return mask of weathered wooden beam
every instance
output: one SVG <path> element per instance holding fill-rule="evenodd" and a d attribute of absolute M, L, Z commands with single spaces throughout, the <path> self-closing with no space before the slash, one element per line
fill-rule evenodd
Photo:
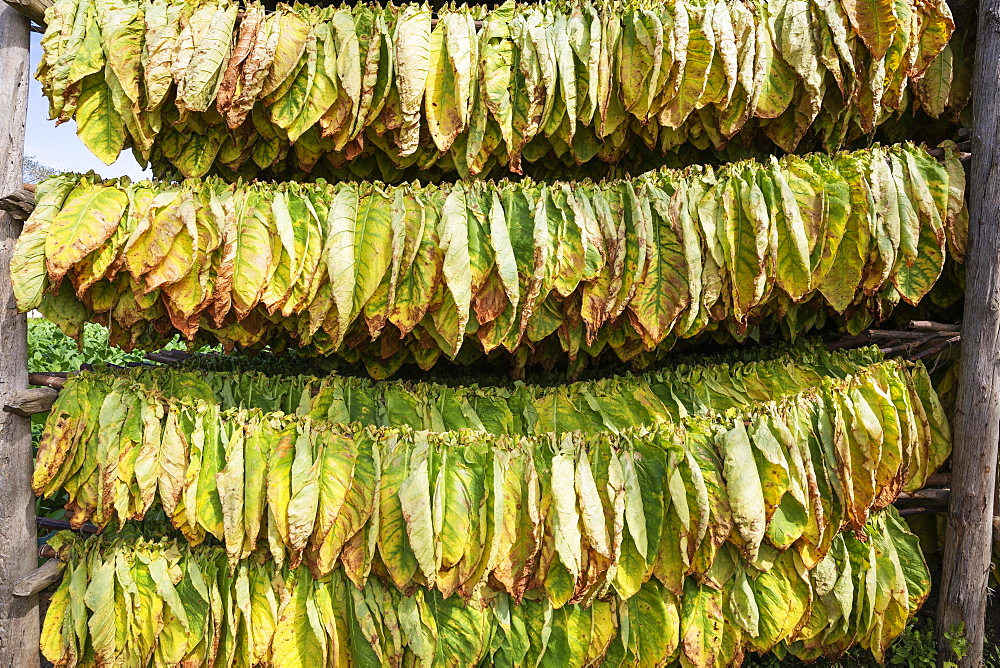
<path fill-rule="evenodd" d="M 969 152 L 958 150 L 958 158 L 962 165 L 966 166 L 971 162 L 972 154 Z M 944 149 L 940 148 L 932 148 L 927 151 L 930 156 L 937 158 L 942 158 L 946 155 Z"/>
<path fill-rule="evenodd" d="M 79 531 L 83 533 L 95 534 L 100 532 L 100 529 L 95 525 L 88 523 L 84 523 L 77 526 L 70 520 L 59 520 L 42 517 L 36 517 L 35 519 L 37 526 L 45 529 L 64 530 L 70 530 Z"/>
<path fill-rule="evenodd" d="M 943 473 L 935 473 L 930 475 L 925 482 L 926 487 L 941 486 L 950 486 L 951 477 L 950 473 L 945 472 Z"/>
<path fill-rule="evenodd" d="M 16 581 L 13 586 L 12 591 L 13 596 L 22 598 L 34 596 L 49 586 L 59 581 L 61 577 L 62 569 L 61 562 L 54 558 L 48 560 L 34 571 Z"/>
<path fill-rule="evenodd" d="M 911 360 L 924 359 L 944 352 L 958 344 L 962 340 L 957 326 L 926 322 L 922 323 L 910 323 L 911 330 L 883 330 L 871 329 L 854 336 L 847 336 L 827 341 L 826 345 L 829 350 L 835 350 L 856 348 L 879 344 L 881 352 L 887 356 L 902 356 Z M 919 325 L 915 329 L 912 325 Z"/>
<path fill-rule="evenodd" d="M 179 350 L 163 350 L 159 353 L 175 362 L 175 363 L 185 361 L 191 359 L 193 355 L 187 351 Z"/>
<path fill-rule="evenodd" d="M 946 505 L 939 504 L 937 505 L 931 505 L 916 507 L 903 508 L 897 511 L 900 517 L 907 517 L 920 515 L 944 513 L 947 509 Z"/>
<path fill-rule="evenodd" d="M 96 365 L 96 368 L 102 368 L 122 370 L 138 367 L 152 367 L 156 365 L 145 362 L 133 362 L 127 361 L 120 365 L 106 363 Z M 80 364 L 80 371 L 92 371 L 95 369 L 95 365 L 87 363 Z"/>
<path fill-rule="evenodd" d="M 43 27 L 46 25 L 45 20 L 45 10 L 53 4 L 53 0 L 3 0 L 9 5 L 31 21 Z"/>
<path fill-rule="evenodd" d="M 915 331 L 903 330 L 868 330 L 868 335 L 875 340 L 887 340 L 891 341 L 896 340 L 925 340 L 948 335 L 943 332 Z"/>
<path fill-rule="evenodd" d="M 961 325 L 940 323 L 931 321 L 910 321 L 908 325 L 909 329 L 928 332 L 961 332 Z"/>
<path fill-rule="evenodd" d="M 60 390 L 64 387 L 67 379 L 72 372 L 33 372 L 28 374 L 28 385 L 38 386 Z M 146 359 L 156 362 L 171 364 L 189 359 L 192 355 L 184 351 L 168 351 L 164 350 L 146 355 Z M 143 362 L 126 362 L 124 366 L 107 364 L 102 366 L 114 369 L 124 369 L 140 366 L 156 366 Z M 81 364 L 81 371 L 90 371 L 95 367 L 89 364 Z"/>
<path fill-rule="evenodd" d="M 59 390 L 48 387 L 25 389 L 14 393 L 3 407 L 4 411 L 25 417 L 49 411 L 59 394 Z"/>
<path fill-rule="evenodd" d="M 37 372 L 28 374 L 28 384 L 36 386 L 42 386 L 60 390 L 64 387 L 68 374 L 64 372 Z"/>
<path fill-rule="evenodd" d="M 857 348 L 872 345 L 873 341 L 870 333 L 866 331 L 854 336 L 847 336 L 827 342 L 827 348 L 832 351 L 836 350 Z"/>
<path fill-rule="evenodd" d="M 884 355 L 889 356 L 901 354 L 908 354 L 916 351 L 921 346 L 938 339 L 939 335 L 932 333 L 926 333 L 923 337 L 894 345 L 880 348 L 880 350 Z"/>
<path fill-rule="evenodd" d="M 151 361 L 163 364 L 173 364 L 187 360 L 191 358 L 191 354 L 185 351 L 175 350 L 163 350 L 146 354 L 145 358 Z"/>
<path fill-rule="evenodd" d="M 34 521 L 35 498 L 30 485 L 33 467 L 33 453 L 29 420 L 21 416 L 0 411 L 0 666 L 38 668 L 40 624 L 36 596 L 16 598 L 12 595 L 13 583 L 37 568 L 36 527 Z M 7 4 L 0 3 L 0 152 L 0 195 L 21 188 L 24 139 L 29 81 L 29 21 Z M 15 243 L 23 225 L 5 212 L 0 212 L 0 350 L 0 405 L 6 404 L 15 393 L 27 388 L 27 320 L 17 310 L 11 283 L 7 278 Z"/>
<path fill-rule="evenodd" d="M 919 501 L 931 501 L 943 504 L 947 504 L 950 498 L 950 489 L 944 488 L 926 488 L 910 493 L 902 493 L 896 502 Z"/>
<path fill-rule="evenodd" d="M 969 176 L 969 235 L 966 262 L 966 286 L 959 374 L 953 420 L 952 481 L 936 627 L 939 662 L 954 661 L 962 668 L 982 667 L 988 578 L 990 570 L 998 449 L 1000 442 L 1000 142 L 1000 0 L 979 0 L 972 84 L 972 158 Z M 966 654 L 958 660 L 950 638 L 963 624 Z"/>
<path fill-rule="evenodd" d="M 23 221 L 29 217 L 35 206 L 35 200 L 34 193 L 22 187 L 13 191 L 6 195 L 0 197 L 0 210 L 5 211 L 16 220 Z"/>
<path fill-rule="evenodd" d="M 957 141 L 954 148 L 960 153 L 958 154 L 963 154 L 971 152 L 972 146 L 971 140 Z M 935 147 L 927 149 L 928 154 L 935 157 L 942 157 L 946 154 L 944 148 Z M 959 134 L 961 135 L 961 130 Z"/>
<path fill-rule="evenodd" d="M 939 354 L 961 343 L 961 335 L 956 334 L 927 349 L 918 352 L 908 357 L 912 361 L 921 360 Z"/>

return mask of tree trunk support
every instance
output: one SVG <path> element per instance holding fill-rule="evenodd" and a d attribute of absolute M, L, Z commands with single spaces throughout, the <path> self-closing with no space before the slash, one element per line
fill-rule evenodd
<path fill-rule="evenodd" d="M 40 626 L 37 596 L 14 598 L 12 589 L 15 582 L 35 570 L 38 564 L 34 505 L 35 501 L 30 485 L 33 463 L 30 422 L 26 417 L 0 411 L 0 668 L 37 668 L 40 662 L 39 647 Z M 9 6 L 0 2 L 0 166 L 0 200 L 22 188 L 22 165 L 29 79 L 29 20 Z M 27 326 L 25 316 L 17 312 L 11 283 L 8 278 L 10 261 L 22 224 L 4 211 L 0 211 L 0 404 L 5 404 L 18 392 L 27 388 Z"/>
<path fill-rule="evenodd" d="M 1000 215 L 1000 84 L 1000 0 L 980 0 L 973 84 L 972 154 L 969 199 L 970 222 L 965 309 L 963 321 L 959 381 L 955 408 L 950 500 L 937 623 L 938 662 L 956 661 L 961 668 L 982 666 L 988 572 L 990 568 L 993 509 L 1000 435 Z M 968 651 L 958 660 L 946 635 L 955 636 L 962 628 Z"/>

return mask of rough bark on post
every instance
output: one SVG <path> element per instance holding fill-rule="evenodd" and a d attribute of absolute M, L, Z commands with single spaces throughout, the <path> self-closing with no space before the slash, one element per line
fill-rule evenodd
<path fill-rule="evenodd" d="M 39 616 L 36 597 L 16 598 L 12 596 L 13 583 L 37 568 L 36 529 L 34 519 L 34 498 L 30 488 L 32 469 L 32 449 L 29 419 L 10 413 L 0 411 L 0 668 L 31 668 L 39 666 Z M 29 21 L 5 3 L 0 3 L 0 158 L 0 198 L 22 187 L 22 164 L 29 78 Z M 4 212 L 0 212 L 0 405 L 13 394 L 27 387 L 27 365 L 26 318 L 17 313 L 9 273 L 9 263 L 21 224 Z"/>
<path fill-rule="evenodd" d="M 956 633 L 963 623 L 968 653 L 958 662 L 961 667 L 982 666 L 987 582 L 990 566 L 993 506 L 1000 432 L 1000 215 L 1000 133 L 1000 0 L 979 0 L 978 25 L 973 82 L 973 139 L 969 202 L 970 218 L 965 309 L 963 321 L 960 375 L 955 409 L 950 506 L 943 563 L 937 630 L 939 661 L 956 660 L 946 633 Z"/>

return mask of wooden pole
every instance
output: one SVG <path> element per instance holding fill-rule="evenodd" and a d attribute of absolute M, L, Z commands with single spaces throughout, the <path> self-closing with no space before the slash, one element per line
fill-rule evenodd
<path fill-rule="evenodd" d="M 35 207 L 34 192 L 23 187 L 5 195 L 0 200 L 0 210 L 5 211 L 17 220 L 26 221 Z"/>
<path fill-rule="evenodd" d="M 56 559 L 49 559 L 46 563 L 13 584 L 13 595 L 17 597 L 27 597 L 34 596 L 49 586 L 60 580 L 62 571 L 61 563 Z"/>
<path fill-rule="evenodd" d="M 33 458 L 29 419 L 7 412 L 0 412 L 0 668 L 36 668 L 40 663 L 39 646 L 40 623 L 36 596 L 14 598 L 12 590 L 14 583 L 37 568 L 38 559 L 33 495 L 30 486 Z M 22 187 L 22 165 L 29 79 L 29 20 L 7 5 L 0 2 L 0 154 L 0 198 Z M 27 327 L 25 315 L 18 314 L 9 277 L 9 263 L 22 224 L 0 210 L 0 404 L 27 387 Z"/>
<path fill-rule="evenodd" d="M 1000 40 L 1000 0 L 979 0 L 977 37 L 973 81 L 973 102 L 972 153 L 969 204 L 970 217 L 965 308 L 963 317 L 960 374 L 955 406 L 951 491 L 937 624 L 938 661 L 957 660 L 946 634 L 956 634 L 963 624 L 967 653 L 957 662 L 962 668 L 982 666 L 988 572 L 990 568 L 993 508 L 1000 429 L 1000 215 Z"/>
<path fill-rule="evenodd" d="M 45 10 L 54 3 L 52 0 L 6 0 L 6 2 L 19 12 L 30 20 L 41 26 L 45 26 Z"/>
<path fill-rule="evenodd" d="M 26 417 L 46 412 L 50 410 L 59 394 L 58 390 L 46 387 L 41 387 L 22 390 L 14 393 L 3 406 L 1 410 Z"/>

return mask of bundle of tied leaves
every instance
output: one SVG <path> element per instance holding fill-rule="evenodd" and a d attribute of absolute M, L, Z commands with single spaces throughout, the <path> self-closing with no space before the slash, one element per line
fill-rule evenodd
<path fill-rule="evenodd" d="M 319 577 L 339 568 L 360 588 L 373 575 L 407 593 L 419 586 L 469 598 L 485 588 L 520 598 L 531 590 L 556 605 L 589 600 L 611 589 L 628 599 L 652 578 L 679 597 L 686 577 L 709 578 L 722 550 L 735 549 L 755 568 L 788 551 L 806 571 L 821 562 L 844 526 L 861 532 L 871 512 L 889 505 L 902 489 L 917 489 L 949 453 L 949 427 L 923 366 L 880 359 L 874 350 L 836 354 L 814 351 L 744 365 L 684 367 L 668 372 L 546 389 L 521 385 L 501 390 L 331 378 L 322 381 L 257 377 L 226 383 L 191 372 L 110 374 L 84 373 L 70 380 L 54 405 L 39 448 L 33 485 L 40 495 L 66 491 L 75 524 L 141 519 L 157 507 L 193 543 L 220 540 L 233 563 L 265 550 L 276 563 L 305 564 Z M 279 411 L 297 404 L 296 415 Z"/>
<path fill-rule="evenodd" d="M 175 184 L 100 180 L 92 176 L 62 175 L 39 185 L 36 208 L 18 241 L 11 269 L 19 309 L 39 309 L 71 336 L 79 336 L 83 322 L 95 320 L 108 326 L 115 345 L 157 348 L 177 332 L 247 348 L 291 344 L 366 362 L 374 375 L 386 376 L 411 359 L 427 370 L 443 354 L 454 359 L 464 347 L 476 355 L 502 349 L 526 359 L 530 350 L 548 350 L 586 359 L 610 348 L 624 361 L 708 331 L 744 337 L 758 324 L 780 325 L 789 336 L 822 326 L 831 315 L 854 332 L 887 315 L 900 299 L 915 305 L 938 280 L 947 251 L 961 261 L 965 246 L 964 171 L 950 145 L 943 165 L 923 150 L 909 144 L 834 155 L 788 156 L 762 164 L 750 160 L 715 169 L 661 170 L 621 181 L 538 184 L 530 181 L 393 187 L 370 184 L 226 184 L 213 179 Z"/>
<path fill-rule="evenodd" d="M 748 650 L 809 659 L 838 655 L 854 643 L 870 649 L 879 658 L 927 597 L 930 579 L 917 541 L 891 507 L 873 515 L 860 538 L 849 531 L 835 536 L 829 555 L 809 571 L 788 552 L 753 567 L 731 549 L 723 550 L 709 578 L 686 578 L 679 594 L 651 580 L 628 600 L 616 595 L 559 606 L 532 595 L 519 600 L 506 594 L 482 589 L 467 600 L 420 588 L 403 593 L 374 579 L 357 588 L 338 570 L 317 579 L 305 569 L 258 558 L 229 564 L 224 549 L 208 546 L 192 547 L 161 536 L 141 535 L 132 527 L 113 537 L 75 538 L 66 531 L 51 540 L 65 563 L 62 582 L 46 614 L 41 643 L 43 654 L 57 666 L 127 665 L 272 666 L 276 667 L 405 665 L 436 666 L 652 666 L 657 665 L 738 666 Z"/>
<path fill-rule="evenodd" d="M 922 107 L 934 115 L 965 101 L 969 86 L 941 74 L 950 63 L 939 62 L 931 81 L 924 82 L 926 70 L 947 45 L 955 25 L 945 0 L 879 0 L 869 3 L 799 0 L 683 0 L 675 3 L 581 2 L 442 9 L 435 24 L 428 5 L 280 6 L 269 14 L 258 4 L 219 0 L 59 0 L 46 13 L 44 55 L 36 75 L 50 101 L 50 116 L 63 122 L 75 117 L 83 143 L 110 165 L 127 145 L 159 175 L 252 177 L 264 169 L 277 179 L 290 168 L 309 172 L 321 160 L 334 169 L 370 177 L 379 169 L 387 180 L 396 171 L 455 173 L 465 177 L 498 168 L 520 172 L 522 162 L 617 162 L 633 143 L 660 154 L 689 140 L 699 147 L 722 146 L 735 135 L 761 132 L 783 150 L 792 152 L 809 133 L 812 145 L 831 151 L 848 145 L 911 107 L 910 82 Z"/>

